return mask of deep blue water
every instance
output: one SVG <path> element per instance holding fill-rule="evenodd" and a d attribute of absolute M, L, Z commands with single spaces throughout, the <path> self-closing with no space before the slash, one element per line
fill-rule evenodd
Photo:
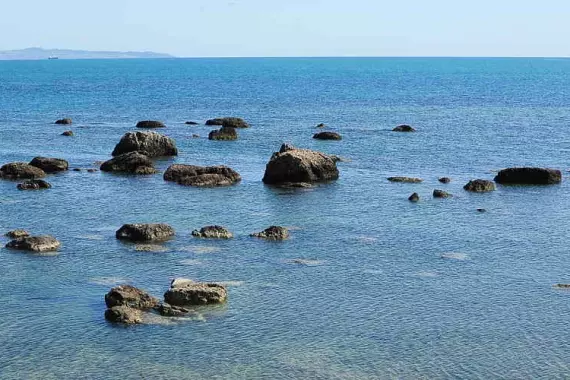
<path fill-rule="evenodd" d="M 0 62 L 0 163 L 27 161 L 38 155 L 68 159 L 72 167 L 90 168 L 109 157 L 115 143 L 141 119 L 160 119 L 169 126 L 160 132 L 175 138 L 181 155 L 156 162 L 161 171 L 172 163 L 225 164 L 237 170 L 244 180 L 236 186 L 217 189 L 187 188 L 163 181 L 161 175 L 137 177 L 71 171 L 47 177 L 53 188 L 42 192 L 19 192 L 12 181 L 0 181 L 0 232 L 22 227 L 36 234 L 52 234 L 63 243 L 56 257 L 37 256 L 0 249 L 0 379 L 122 378 L 263 379 L 327 379 L 570 378 L 570 293 L 554 289 L 552 284 L 570 282 L 567 220 L 570 216 L 570 188 L 567 182 L 549 187 L 501 187 L 488 194 L 469 194 L 461 188 L 470 178 L 492 179 L 499 168 L 527 165 L 552 167 L 567 171 L 570 140 L 570 59 L 462 59 L 334 58 L 328 59 L 199 59 L 179 60 Z M 104 295 L 113 285 L 128 282 L 161 297 L 172 277 L 228 282 L 230 296 L 226 306 L 200 309 L 201 318 L 178 321 L 159 320 L 127 328 L 114 326 L 104 321 Z M 311 190 L 287 191 L 264 186 L 261 180 L 268 158 L 284 141 L 348 158 L 339 164 L 340 180 Z M 167 222 L 177 229 L 177 238 L 164 244 L 161 252 L 141 252 L 115 239 L 114 233 L 123 223 Z M 186 120 L 202 121 L 216 116 L 241 116 L 253 125 L 234 142 L 214 142 L 206 139 L 211 127 L 183 125 Z M 229 241 L 207 241 L 191 238 L 190 230 L 211 224 L 225 224 L 237 237 Z M 278 244 L 248 238 L 248 234 L 274 224 L 292 227 L 292 239 Z M 323 122 L 344 136 L 341 142 L 313 141 L 314 125 Z M 393 174 L 423 177 L 422 184 L 394 184 L 385 179 Z M 416 126 L 418 133 L 400 134 L 389 131 L 402 122 Z M 454 193 L 453 199 L 431 199 L 435 187 Z M 54 120 L 71 116 L 74 126 L 55 126 Z M 408 203 L 407 197 L 416 190 L 423 199 L 417 204 Z M 291 259 L 315 260 L 309 266 L 290 264 Z M 448 175 L 454 181 L 444 186 L 436 179 Z M 59 136 L 66 129 L 74 130 L 74 138 Z"/>

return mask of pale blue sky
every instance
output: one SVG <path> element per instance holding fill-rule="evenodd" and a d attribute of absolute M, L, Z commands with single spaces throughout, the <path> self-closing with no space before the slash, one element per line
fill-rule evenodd
<path fill-rule="evenodd" d="M 0 0 L 1 17 L 0 28 L 0 50 L 33 47 L 102 50 L 147 50 L 169 53 L 179 56 L 570 56 L 570 0 L 480 0 L 476 1 L 448 0 L 282 0 L 66 0 Z"/>

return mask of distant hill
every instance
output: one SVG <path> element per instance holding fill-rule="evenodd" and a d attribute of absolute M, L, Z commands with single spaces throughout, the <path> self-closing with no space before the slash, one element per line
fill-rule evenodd
<path fill-rule="evenodd" d="M 99 51 L 88 51 L 78 50 L 58 49 L 27 48 L 19 50 L 0 51 L 0 60 L 42 60 L 56 57 L 59 59 L 111 59 L 154 58 L 174 58 L 170 55 L 152 52 L 129 52 Z"/>

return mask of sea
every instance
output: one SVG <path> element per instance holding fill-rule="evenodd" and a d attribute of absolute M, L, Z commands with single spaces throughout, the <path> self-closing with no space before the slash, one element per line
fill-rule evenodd
<path fill-rule="evenodd" d="M 570 182 L 547 186 L 500 186 L 491 193 L 468 193 L 462 188 L 470 179 L 493 179 L 498 170 L 518 165 L 559 168 L 566 177 L 570 164 L 570 59 L 504 58 L 237 58 L 229 59 L 66 60 L 0 62 L 0 164 L 46 156 L 69 160 L 71 170 L 46 177 L 53 187 L 43 191 L 18 191 L 14 181 L 0 180 L 0 233 L 21 227 L 36 235 L 51 234 L 63 243 L 57 255 L 35 255 L 2 248 L 10 239 L 0 237 L 0 379 L 570 379 L 570 291 L 554 287 L 570 281 Z M 162 175 L 134 176 L 85 171 L 110 158 L 114 145 L 141 120 L 161 120 L 168 126 L 158 131 L 175 139 L 180 155 L 155 161 L 161 173 L 171 164 L 227 165 L 242 175 L 240 184 L 221 188 L 191 188 L 164 181 Z M 226 284 L 229 298 L 224 305 L 197 308 L 190 318 L 149 317 L 142 325 L 118 326 L 104 320 L 105 294 L 118 284 L 132 284 L 160 298 L 176 277 Z M 284 143 L 341 156 L 339 180 L 312 188 L 282 189 L 264 185 L 262 179 L 269 157 Z M 177 231 L 174 240 L 143 247 L 118 241 L 114 232 L 125 223 L 169 223 Z M 238 141 L 209 141 L 205 119 L 228 116 L 243 117 L 252 127 L 239 130 Z M 193 238 L 190 231 L 213 223 L 227 227 L 236 237 L 222 241 Z M 248 236 L 273 224 L 290 228 L 291 239 L 280 242 L 265 241 Z M 319 122 L 343 136 L 341 141 L 313 140 Z M 391 183 L 390 176 L 421 177 L 422 183 Z M 433 199 L 434 188 L 452 193 L 452 199 Z M 415 133 L 391 132 L 399 124 L 413 125 Z M 71 127 L 53 124 L 63 116 L 74 119 Z M 421 196 L 416 204 L 407 200 L 414 191 Z M 448 185 L 437 181 L 444 175 L 452 180 Z M 70 128 L 74 137 L 60 136 Z"/>

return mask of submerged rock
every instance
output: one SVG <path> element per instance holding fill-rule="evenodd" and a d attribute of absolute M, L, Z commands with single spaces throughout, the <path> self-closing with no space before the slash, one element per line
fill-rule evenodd
<path fill-rule="evenodd" d="M 174 306 L 167 303 L 161 303 L 156 309 L 159 314 L 163 316 L 170 317 L 176 317 L 183 316 L 189 313 L 190 311 L 191 310 L 178 306 Z"/>
<path fill-rule="evenodd" d="M 112 159 L 105 162 L 101 165 L 100 170 L 107 172 L 115 172 L 148 175 L 157 173 L 153 163 L 147 156 L 137 152 L 129 152 L 115 157 Z"/>
<path fill-rule="evenodd" d="M 225 302 L 227 298 L 227 290 L 225 286 L 214 283 L 210 283 L 194 282 L 190 280 L 180 281 L 172 281 L 171 287 L 164 295 L 165 302 L 171 305 L 177 306 L 194 305 L 219 304 Z"/>
<path fill-rule="evenodd" d="M 69 130 L 67 131 L 65 131 L 60 135 L 65 136 L 72 136 L 74 135 L 73 131 Z"/>
<path fill-rule="evenodd" d="M 451 179 L 447 177 L 442 177 L 437 180 L 440 182 L 446 184 L 451 182 Z"/>
<path fill-rule="evenodd" d="M 139 121 L 136 126 L 138 128 L 163 128 L 167 126 L 163 123 L 159 121 L 151 120 L 146 120 L 142 121 Z"/>
<path fill-rule="evenodd" d="M 537 185 L 556 184 L 562 182 L 562 174 L 560 170 L 547 168 L 525 167 L 518 167 L 516 168 L 509 168 L 501 170 L 494 179 L 498 184 L 522 184 Z"/>
<path fill-rule="evenodd" d="M 448 198 L 453 196 L 449 193 L 442 190 L 436 189 L 433 192 L 433 197 L 436 198 Z"/>
<path fill-rule="evenodd" d="M 105 295 L 105 302 L 108 308 L 112 308 L 117 306 L 121 306 L 143 310 L 151 309 L 157 307 L 160 303 L 160 301 L 145 291 L 130 285 L 120 285 L 113 288 Z"/>
<path fill-rule="evenodd" d="M 418 202 L 420 199 L 420 197 L 418 193 L 414 193 L 407 199 L 411 202 Z"/>
<path fill-rule="evenodd" d="M 7 245 L 6 243 L 6 248 L 36 252 L 45 252 L 56 251 L 61 245 L 59 241 L 53 237 L 48 235 L 41 236 L 33 236 L 21 237 L 11 241 Z"/>
<path fill-rule="evenodd" d="M 68 125 L 72 124 L 72 119 L 68 118 L 66 118 L 62 119 L 56 120 L 55 124 L 62 125 Z"/>
<path fill-rule="evenodd" d="M 328 131 L 324 132 L 320 132 L 313 135 L 314 140 L 315 139 L 324 140 L 341 140 L 343 136 L 335 132 Z"/>
<path fill-rule="evenodd" d="M 223 127 L 218 130 L 214 130 L 209 133 L 208 139 L 211 140 L 237 140 L 238 136 L 236 129 L 232 127 Z"/>
<path fill-rule="evenodd" d="M 192 231 L 192 235 L 196 237 L 203 238 L 227 239 L 233 238 L 233 234 L 224 227 L 216 225 L 212 225 L 214 226 L 209 226 L 203 227 L 199 230 Z"/>
<path fill-rule="evenodd" d="M 205 124 L 208 125 L 219 125 L 224 127 L 243 128 L 248 128 L 249 124 L 244 120 L 240 118 L 234 117 L 222 117 L 224 118 L 219 118 L 211 119 L 207 120 Z"/>
<path fill-rule="evenodd" d="M 391 131 L 398 132 L 415 132 L 416 130 L 412 127 L 408 125 L 400 125 L 396 127 Z"/>
<path fill-rule="evenodd" d="M 39 180 L 33 179 L 35 180 L 28 180 L 24 182 L 17 185 L 17 189 L 20 190 L 36 190 L 47 189 L 51 188 L 51 184 L 43 180 Z"/>
<path fill-rule="evenodd" d="M 140 242 L 161 241 L 169 239 L 175 235 L 175 230 L 167 224 L 161 223 L 159 224 L 124 224 L 116 233 L 116 238 L 122 240 L 128 240 L 134 242 Z"/>
<path fill-rule="evenodd" d="M 30 161 L 29 165 L 42 169 L 46 173 L 53 173 L 63 171 L 67 171 L 69 167 L 68 161 L 61 159 L 55 158 L 39 157 L 35 157 Z"/>
<path fill-rule="evenodd" d="M 116 306 L 111 308 L 106 309 L 104 316 L 106 320 L 114 323 L 131 324 L 138 324 L 142 323 L 142 314 L 140 310 L 124 306 Z"/>
<path fill-rule="evenodd" d="M 493 182 L 488 180 L 478 179 L 474 180 L 472 180 L 467 183 L 464 187 L 465 191 L 476 192 L 486 192 L 493 191 L 495 190 L 495 186 Z"/>
<path fill-rule="evenodd" d="M 423 182 L 423 179 L 419 178 L 409 177 L 399 176 L 395 176 L 397 177 L 388 177 L 387 180 L 391 182 L 410 183 L 419 183 Z"/>
<path fill-rule="evenodd" d="M 204 167 L 192 165 L 178 164 L 172 164 L 166 171 L 163 177 L 165 181 L 172 181 L 184 186 L 207 187 L 229 186 L 241 181 L 241 176 L 237 172 L 230 168 L 225 166 L 216 166 Z"/>
<path fill-rule="evenodd" d="M 0 178 L 9 179 L 34 179 L 46 177 L 46 173 L 41 169 L 23 162 L 7 163 L 0 168 Z"/>
<path fill-rule="evenodd" d="M 150 157 L 171 156 L 176 156 L 178 152 L 175 142 L 172 138 L 164 136 L 155 132 L 127 132 L 121 139 L 112 152 L 112 156 L 116 156 L 135 151 Z"/>
<path fill-rule="evenodd" d="M 13 230 L 6 233 L 5 236 L 12 239 L 16 239 L 30 236 L 29 232 L 25 231 L 27 230 L 19 229 L 15 229 L 17 230 Z"/>
<path fill-rule="evenodd" d="M 268 240 L 286 240 L 289 236 L 289 232 L 287 228 L 279 226 L 271 226 L 263 231 L 251 234 L 250 236 L 254 237 L 261 238 Z"/>

